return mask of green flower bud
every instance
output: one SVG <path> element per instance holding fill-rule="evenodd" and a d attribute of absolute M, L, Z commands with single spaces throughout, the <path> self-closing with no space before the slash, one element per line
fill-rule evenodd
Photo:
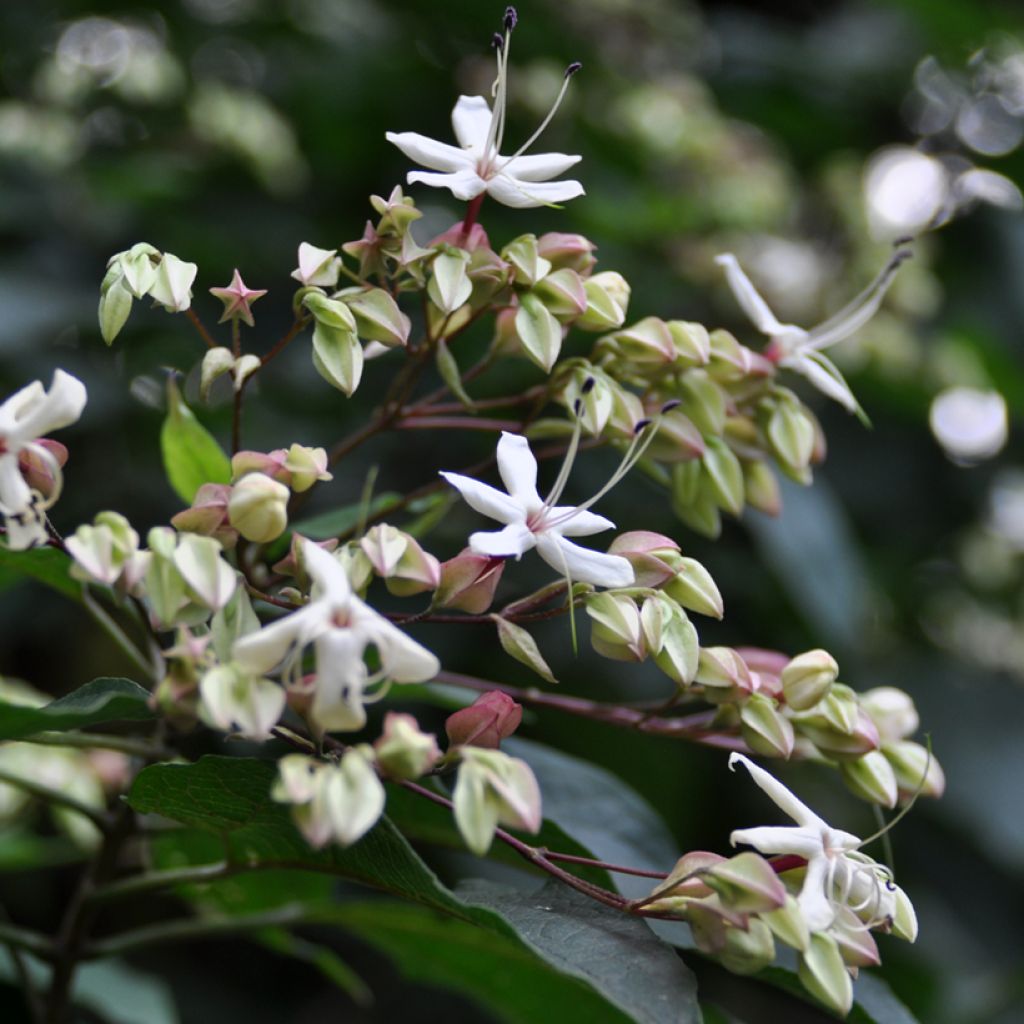
<path fill-rule="evenodd" d="M 748 921 L 746 930 L 736 927 L 726 928 L 724 949 L 716 956 L 726 968 L 734 973 L 743 975 L 754 974 L 771 964 L 775 956 L 775 947 L 772 933 L 768 926 L 755 917 Z"/>
<path fill-rule="evenodd" d="M 355 317 L 345 302 L 334 298 L 329 298 L 318 290 L 310 290 L 303 296 L 302 304 L 313 316 L 317 323 L 332 329 L 357 333 L 357 328 Z"/>
<path fill-rule="evenodd" d="M 469 300 L 473 287 L 467 272 L 470 255 L 461 249 L 449 248 L 438 253 L 432 264 L 432 272 L 427 287 L 427 294 L 431 301 L 442 314 L 449 315 L 453 313 Z"/>
<path fill-rule="evenodd" d="M 783 906 L 762 913 L 758 916 L 772 931 L 776 937 L 790 947 L 802 952 L 807 950 L 810 940 L 808 927 L 797 900 L 793 895 L 787 894 Z"/>
<path fill-rule="evenodd" d="M 676 568 L 676 573 L 663 587 L 663 592 L 687 609 L 722 620 L 724 613 L 724 603 L 720 592 L 709 572 L 700 562 L 688 557 L 676 556 L 665 559 L 668 563 Z"/>
<path fill-rule="evenodd" d="M 781 510 L 781 496 L 777 478 L 765 461 L 758 460 L 742 460 L 745 496 L 747 504 L 761 512 L 771 516 L 777 516 Z"/>
<path fill-rule="evenodd" d="M 547 276 L 552 270 L 552 263 L 540 255 L 537 237 L 532 234 L 525 234 L 510 242 L 501 252 L 501 257 L 513 267 L 513 283 L 525 287 L 531 287 Z"/>
<path fill-rule="evenodd" d="M 708 333 L 705 327 L 699 323 L 674 320 L 668 322 L 667 326 L 672 339 L 677 363 L 682 363 L 693 366 L 701 366 L 707 363 L 710 357 L 710 342 Z"/>
<path fill-rule="evenodd" d="M 726 418 L 726 397 L 721 387 L 710 378 L 705 370 L 693 369 L 682 375 L 679 379 L 677 394 L 682 403 L 681 407 L 683 411 L 697 426 L 705 434 L 720 435 L 724 429 Z"/>
<path fill-rule="evenodd" d="M 856 760 L 844 761 L 840 763 L 840 773 L 847 787 L 860 798 L 883 807 L 892 808 L 896 805 L 898 793 L 897 780 L 893 768 L 883 752 L 879 750 L 872 750 Z"/>
<path fill-rule="evenodd" d="M 884 742 L 881 750 L 893 770 L 900 801 L 906 801 L 919 792 L 922 796 L 941 797 L 945 789 L 945 780 L 944 773 L 938 761 L 923 745 L 910 741 Z"/>
<path fill-rule="evenodd" d="M 641 623 L 640 611 L 632 597 L 610 591 L 587 595 L 585 606 L 586 612 L 592 621 L 591 640 L 594 649 L 605 657 L 626 661 L 642 661 L 647 654 Z"/>
<path fill-rule="evenodd" d="M 320 376 L 347 396 L 351 396 L 360 384 L 364 361 L 364 353 L 358 337 L 352 330 L 331 327 L 317 320 L 313 335 L 313 363 Z"/>
<path fill-rule="evenodd" d="M 754 684 L 749 669 L 740 655 L 731 648 L 723 647 L 700 648 L 698 668 L 694 680 L 705 687 L 705 697 L 714 704 L 725 701 L 743 700 L 753 692 Z"/>
<path fill-rule="evenodd" d="M 575 321 L 575 326 L 584 330 L 597 332 L 617 329 L 623 325 L 627 314 L 631 291 L 629 284 L 618 272 L 606 271 L 594 275 L 583 282 L 587 303 L 586 311 Z"/>
<path fill-rule="evenodd" d="M 709 867 L 702 875 L 703 882 L 717 893 L 723 905 L 739 913 L 758 914 L 784 907 L 786 900 L 786 888 L 769 863 L 756 852 L 744 852 Z"/>
<path fill-rule="evenodd" d="M 693 682 L 698 667 L 699 643 L 697 632 L 683 610 L 673 602 L 661 598 L 662 617 L 660 625 L 661 637 L 661 648 L 654 655 L 655 662 L 661 670 L 681 687 L 687 686 Z"/>
<path fill-rule="evenodd" d="M 784 695 L 788 706 L 794 710 L 801 711 L 811 708 L 825 697 L 836 680 L 838 673 L 838 665 L 829 653 L 818 648 L 799 655 L 792 659 L 782 671 L 781 677 Z"/>
<path fill-rule="evenodd" d="M 411 328 L 411 321 L 399 308 L 394 298 L 381 288 L 350 288 L 337 293 L 334 297 L 343 300 L 355 318 L 358 336 L 365 341 L 376 341 L 389 347 L 406 346 Z"/>
<path fill-rule="evenodd" d="M 756 692 L 740 705 L 741 733 L 745 742 L 755 752 L 768 756 L 788 759 L 792 753 L 795 737 L 793 725 L 778 709 L 778 703 L 766 694 Z"/>
<path fill-rule="evenodd" d="M 844 1017 L 849 1011 L 853 1000 L 852 983 L 835 939 L 823 933 L 811 934 L 808 949 L 800 955 L 798 961 L 798 976 L 806 989 L 830 1009 Z"/>
<path fill-rule="evenodd" d="M 582 235 L 556 232 L 548 232 L 538 238 L 538 254 L 548 260 L 556 271 L 565 268 L 571 269 L 580 274 L 587 274 L 597 262 L 593 254 L 596 246 Z"/>
<path fill-rule="evenodd" d="M 728 446 L 725 441 L 718 437 L 707 437 L 705 441 L 705 449 L 702 459 L 715 501 L 723 509 L 737 516 L 742 512 L 744 501 L 744 491 L 743 472 L 737 457 Z"/>
<path fill-rule="evenodd" d="M 245 538 L 255 543 L 268 543 L 281 535 L 287 526 L 287 506 L 290 494 L 288 487 L 261 473 L 250 473 L 233 485 L 228 504 L 229 523 Z"/>
<path fill-rule="evenodd" d="M 906 692 L 894 687 L 879 687 L 867 691 L 859 695 L 860 703 L 878 727 L 879 734 L 883 741 L 890 742 L 901 740 L 915 733 L 919 726 L 919 717 L 912 698 Z"/>
<path fill-rule="evenodd" d="M 544 304 L 551 313 L 564 322 L 572 322 L 586 311 L 588 302 L 583 280 L 575 270 L 566 268 L 550 273 L 531 290 Z"/>
<path fill-rule="evenodd" d="M 412 715 L 402 713 L 388 712 L 385 717 L 383 733 L 374 744 L 378 763 L 386 774 L 395 779 L 413 779 L 421 777 L 433 768 L 441 756 L 435 737 L 421 731 L 418 723 Z"/>
<path fill-rule="evenodd" d="M 535 294 L 528 293 L 520 296 L 520 304 L 514 315 L 514 324 L 515 334 L 527 356 L 542 369 L 549 373 L 559 355 L 563 339 L 563 327 Z"/>

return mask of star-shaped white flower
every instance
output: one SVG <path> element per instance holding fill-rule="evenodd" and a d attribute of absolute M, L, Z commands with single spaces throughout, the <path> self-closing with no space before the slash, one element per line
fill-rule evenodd
<path fill-rule="evenodd" d="M 550 566 L 569 579 L 605 587 L 624 587 L 635 583 L 634 572 L 628 560 L 620 556 L 600 553 L 567 541 L 566 536 L 588 536 L 615 527 L 611 521 L 580 506 L 561 506 L 552 504 L 558 497 L 558 485 L 546 501 L 537 492 L 537 463 L 524 436 L 503 432 L 497 447 L 498 468 L 508 494 L 461 474 L 446 472 L 440 473 L 461 495 L 473 509 L 506 525 L 500 531 L 474 532 L 468 540 L 472 552 L 490 557 L 519 557 L 533 547 Z"/>
<path fill-rule="evenodd" d="M 59 462 L 44 445 L 37 443 L 40 437 L 78 421 L 88 396 L 85 387 L 76 377 L 57 369 L 48 392 L 38 380 L 21 389 L 0 405 L 0 514 L 4 515 L 9 549 L 21 551 L 46 540 L 45 510 L 53 505 L 59 496 L 62 484 L 62 474 Z M 51 491 L 45 498 L 37 491 L 32 490 L 19 469 L 19 454 L 29 452 L 46 466 L 53 480 Z"/>
<path fill-rule="evenodd" d="M 440 670 L 438 659 L 354 595 L 344 568 L 332 555 L 306 539 L 301 543 L 304 567 L 314 583 L 310 601 L 305 607 L 235 642 L 232 659 L 244 671 L 256 676 L 265 675 L 284 662 L 286 674 L 301 675 L 301 650 L 311 643 L 315 648 L 317 680 L 312 709 L 313 718 L 323 730 L 356 730 L 366 721 L 363 692 L 366 687 L 384 678 L 402 684 L 428 681 Z M 371 678 L 363 659 L 364 650 L 371 645 L 377 650 L 382 668 Z"/>
<path fill-rule="evenodd" d="M 796 826 L 765 826 L 733 831 L 730 836 L 730 843 L 750 845 L 765 855 L 793 855 L 807 860 L 806 874 L 797 901 L 810 932 L 826 930 L 835 920 L 837 906 L 848 906 L 859 912 L 866 912 L 869 920 L 877 922 L 893 917 L 897 890 L 891 882 L 890 871 L 859 851 L 863 843 L 857 836 L 831 827 L 770 774 L 741 754 L 733 753 L 728 761 L 731 769 L 739 762 L 748 770 L 757 785 L 795 822 Z"/>
<path fill-rule="evenodd" d="M 460 96 L 452 113 L 452 124 L 459 147 L 443 143 L 414 132 L 386 133 L 386 139 L 396 145 L 405 155 L 436 172 L 411 171 L 406 178 L 409 183 L 419 182 L 430 186 L 448 188 L 458 200 L 472 200 L 484 192 L 505 205 L 518 208 L 536 207 L 563 202 L 584 194 L 583 186 L 576 180 L 550 181 L 577 163 L 582 157 L 559 153 L 500 156 L 495 139 L 495 119 L 499 116 L 482 96 Z"/>
<path fill-rule="evenodd" d="M 716 262 L 725 269 L 727 281 L 739 304 L 756 328 L 771 339 L 765 355 L 780 366 L 790 369 L 806 378 L 819 390 L 852 412 L 859 412 L 859 404 L 838 369 L 821 351 L 850 337 L 864 326 L 877 312 L 899 266 L 913 254 L 907 249 L 897 249 L 882 270 L 868 287 L 836 314 L 821 324 L 809 330 L 780 322 L 757 291 L 733 254 L 727 253 L 716 256 Z"/>

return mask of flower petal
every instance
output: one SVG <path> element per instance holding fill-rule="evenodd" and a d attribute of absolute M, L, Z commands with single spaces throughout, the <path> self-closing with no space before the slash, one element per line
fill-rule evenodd
<path fill-rule="evenodd" d="M 316 724 L 325 731 L 354 731 L 361 728 L 367 720 L 362 698 L 368 675 L 363 659 L 363 639 L 352 629 L 332 629 L 315 641 L 317 676 L 316 687 L 311 713 Z"/>
<path fill-rule="evenodd" d="M 724 268 L 727 281 L 738 303 L 759 331 L 770 336 L 783 332 L 786 326 L 780 323 L 740 266 L 738 260 L 731 252 L 715 256 L 715 262 Z"/>
<path fill-rule="evenodd" d="M 513 498 L 491 486 L 461 474 L 443 471 L 439 474 L 457 490 L 470 507 L 480 513 L 505 524 L 524 523 L 527 513 L 523 506 Z"/>
<path fill-rule="evenodd" d="M 586 510 L 577 509 L 572 506 L 554 506 L 545 517 L 546 522 L 551 523 L 554 531 L 563 536 L 588 536 L 611 529 L 615 528 L 615 524 L 605 517 Z"/>
<path fill-rule="evenodd" d="M 525 436 L 503 432 L 497 446 L 497 463 L 500 476 L 510 496 L 523 507 L 540 506 L 542 502 L 537 491 L 537 463 Z"/>
<path fill-rule="evenodd" d="M 562 174 L 581 160 L 582 156 L 559 153 L 549 153 L 515 157 L 501 166 L 501 172 L 521 181 L 532 182 L 548 181 Z"/>
<path fill-rule="evenodd" d="M 42 395 L 35 393 L 36 400 L 23 402 L 16 413 L 16 421 L 9 430 L 14 437 L 8 436 L 8 448 L 13 447 L 12 440 L 21 443 L 35 439 L 57 429 L 70 425 L 78 420 L 85 405 L 87 397 L 85 386 L 78 379 L 58 368 L 54 374 L 49 391 Z M 24 389 L 13 397 L 18 398 L 29 389 Z"/>
<path fill-rule="evenodd" d="M 804 829 L 791 826 L 760 826 L 754 828 L 735 830 L 730 834 L 729 841 L 734 846 L 740 844 L 751 846 L 766 855 L 795 855 L 809 860 L 822 854 L 823 847 L 821 838 L 812 835 Z"/>
<path fill-rule="evenodd" d="M 0 456 L 0 512 L 7 516 L 14 516 L 30 510 L 32 506 L 32 496 L 31 491 L 20 470 L 16 452 L 8 452 Z"/>
<path fill-rule="evenodd" d="M 448 188 L 457 199 L 468 201 L 475 198 L 487 189 L 487 183 L 472 169 L 465 169 L 449 174 L 412 171 L 407 176 L 408 184 L 421 183 L 433 187 Z"/>
<path fill-rule="evenodd" d="M 469 547 L 474 553 L 491 557 L 511 557 L 520 558 L 522 554 L 536 546 L 539 538 L 522 523 L 511 523 L 499 531 L 482 531 L 471 534 L 469 538 Z"/>
<path fill-rule="evenodd" d="M 232 658 L 245 671 L 254 675 L 267 674 L 284 660 L 292 648 L 304 646 L 330 627 L 328 609 L 323 605 L 312 604 L 236 641 L 232 651 Z"/>
<path fill-rule="evenodd" d="M 497 201 L 514 208 L 530 208 L 558 204 L 583 195 L 585 191 L 580 182 L 573 180 L 537 183 L 517 179 L 506 173 L 500 173 L 486 182 L 486 191 Z"/>
<path fill-rule="evenodd" d="M 0 434 L 7 435 L 14 429 L 18 419 L 36 404 L 45 397 L 45 389 L 40 381 L 33 381 L 10 396 L 0 405 Z"/>
<path fill-rule="evenodd" d="M 856 413 L 860 406 L 848 384 L 831 361 L 819 353 L 811 351 L 805 352 L 798 352 L 779 361 L 781 365 L 804 377 L 822 393 L 838 402 L 852 413 Z"/>
<path fill-rule="evenodd" d="M 385 139 L 395 145 L 409 158 L 426 167 L 445 172 L 455 172 L 474 168 L 474 160 L 467 152 L 457 147 L 434 140 L 418 133 L 410 132 L 397 133 L 386 132 Z"/>
<path fill-rule="evenodd" d="M 466 150 L 471 150 L 476 157 L 482 155 L 491 126 L 492 112 L 489 104 L 483 96 L 469 96 L 461 95 L 452 111 L 452 122 L 454 133 L 460 145 Z"/>
<path fill-rule="evenodd" d="M 537 549 L 542 558 L 561 575 L 566 575 L 575 582 L 582 582 L 609 588 L 629 586 L 635 582 L 635 574 L 629 561 L 623 557 L 594 551 L 575 544 L 552 531 L 537 536 Z"/>
<path fill-rule="evenodd" d="M 350 582 L 343 566 L 328 552 L 312 541 L 304 540 L 302 547 L 302 553 L 304 568 L 316 586 L 316 599 L 325 601 L 335 607 L 347 606 L 352 594 Z"/>
<path fill-rule="evenodd" d="M 736 763 L 741 763 L 748 771 L 757 785 L 770 797 L 775 804 L 802 827 L 830 830 L 826 822 L 801 801 L 776 778 L 742 754 L 734 752 L 729 756 L 729 767 L 734 770 Z"/>
<path fill-rule="evenodd" d="M 435 655 L 357 598 L 353 598 L 351 630 L 361 636 L 363 644 L 372 643 L 378 648 L 382 668 L 388 678 L 398 683 L 414 683 L 425 682 L 433 678 L 440 669 L 440 663 Z"/>
<path fill-rule="evenodd" d="M 801 914 L 811 932 L 822 931 L 830 926 L 835 917 L 835 911 L 825 890 L 827 880 L 829 863 L 825 856 L 819 856 L 809 860 L 801 891 L 797 899 Z"/>

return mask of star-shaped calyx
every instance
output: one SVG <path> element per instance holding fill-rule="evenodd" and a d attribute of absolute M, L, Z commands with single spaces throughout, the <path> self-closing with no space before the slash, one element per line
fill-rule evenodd
<path fill-rule="evenodd" d="M 248 288 L 242 280 L 239 270 L 235 268 L 231 282 L 227 287 L 214 287 L 209 289 L 210 293 L 225 303 L 224 312 L 219 322 L 224 322 L 229 320 L 240 319 L 250 326 L 254 326 L 254 320 L 251 309 L 251 304 L 266 294 L 266 290 Z"/>

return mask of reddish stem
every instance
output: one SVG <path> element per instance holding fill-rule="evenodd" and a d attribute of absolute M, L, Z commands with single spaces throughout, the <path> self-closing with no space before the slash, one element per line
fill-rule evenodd
<path fill-rule="evenodd" d="M 185 312 L 187 317 L 195 328 L 208 348 L 214 348 L 218 347 L 216 343 L 193 309 L 190 306 Z"/>
<path fill-rule="evenodd" d="M 476 224 L 480 209 L 487 193 L 483 192 L 469 202 L 466 214 L 462 224 L 462 228 L 460 233 L 462 242 L 468 241 L 470 233 L 474 225 Z"/>
<path fill-rule="evenodd" d="M 519 420 L 504 420 L 462 416 L 417 416 L 400 420 L 393 424 L 393 428 L 399 430 L 433 429 L 499 431 L 517 431 L 521 425 Z"/>

